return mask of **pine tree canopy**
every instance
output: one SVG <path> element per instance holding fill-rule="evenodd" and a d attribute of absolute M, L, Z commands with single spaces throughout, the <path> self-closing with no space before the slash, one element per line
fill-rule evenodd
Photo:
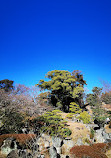
<path fill-rule="evenodd" d="M 75 76 L 78 75 L 78 72 L 76 75 L 73 73 L 72 75 L 69 71 L 61 70 L 53 70 L 48 72 L 45 77 L 49 79 L 48 81 L 40 80 L 38 84 L 36 85 L 43 90 L 49 90 L 51 94 L 51 101 L 54 106 L 59 106 L 59 108 L 64 110 L 65 111 L 69 110 L 69 104 L 74 101 L 77 102 L 78 102 L 79 99 L 82 99 L 82 95 L 84 91 L 83 85 L 87 83 L 83 80 L 83 76 L 82 74 L 80 75 L 82 79 L 82 80 L 79 78 Z"/>

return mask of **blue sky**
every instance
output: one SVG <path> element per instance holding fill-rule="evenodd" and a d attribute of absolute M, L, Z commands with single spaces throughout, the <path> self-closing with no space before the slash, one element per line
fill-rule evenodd
<path fill-rule="evenodd" d="M 92 87 L 97 86 L 101 86 L 99 80 L 104 80 L 111 81 L 111 0 L 55 0 L 16 0 L 2 0 L 0 3 L 0 70 L 0 80 L 5 79 L 9 79 L 13 80 L 17 83 L 25 84 L 26 86 L 30 86 L 38 83 L 39 80 L 44 78 L 45 74 L 49 71 L 54 70 L 67 70 L 71 72 L 74 70 L 80 70 L 84 73 L 84 78 L 87 82 L 87 88 L 91 91 Z"/>

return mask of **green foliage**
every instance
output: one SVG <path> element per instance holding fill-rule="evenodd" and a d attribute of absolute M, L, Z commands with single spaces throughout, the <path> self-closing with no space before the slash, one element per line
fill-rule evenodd
<path fill-rule="evenodd" d="M 92 106 L 96 106 L 97 108 L 97 105 L 101 103 L 100 99 L 100 95 L 102 91 L 102 88 L 96 87 L 95 86 L 92 90 L 93 94 L 87 94 L 86 101 L 88 103 Z"/>
<path fill-rule="evenodd" d="M 80 95 L 81 94 L 85 91 L 84 90 L 82 86 L 78 85 L 73 91 L 73 95 L 72 93 L 73 97 L 74 98 L 78 98 Z"/>
<path fill-rule="evenodd" d="M 49 94 L 48 92 L 43 92 L 45 93 L 40 93 L 37 98 L 40 104 L 43 103 L 47 103 Z"/>
<path fill-rule="evenodd" d="M 91 116 L 85 111 L 81 113 L 80 114 L 78 117 L 79 119 L 83 121 L 84 124 L 86 124 L 90 123 L 91 119 Z"/>
<path fill-rule="evenodd" d="M 64 121 L 62 117 L 58 114 L 54 112 L 46 112 L 46 113 L 36 119 L 37 122 L 43 122 L 43 126 L 40 127 L 40 132 L 45 132 L 50 135 L 53 136 L 58 136 L 64 138 L 70 135 L 71 135 L 71 133 L 70 129 L 66 128 L 66 121 Z"/>
<path fill-rule="evenodd" d="M 108 115 L 104 108 L 102 108 L 102 101 L 101 96 L 102 88 L 96 87 L 94 87 L 92 91 L 94 93 L 92 94 L 88 94 L 86 99 L 87 103 L 90 103 L 88 104 L 92 105 L 93 114 L 94 118 L 95 121 L 95 119 L 101 124 L 103 124 L 105 120 L 108 116 Z"/>
<path fill-rule="evenodd" d="M 91 128 L 90 131 L 90 139 L 93 139 L 95 134 L 95 132 L 93 128 Z"/>
<path fill-rule="evenodd" d="M 72 113 L 76 114 L 80 114 L 82 111 L 78 104 L 74 103 L 76 102 L 71 102 L 69 106 L 69 111 Z"/>
<path fill-rule="evenodd" d="M 62 70 L 52 70 L 54 71 L 50 71 L 46 74 L 46 78 L 51 79 L 48 81 L 40 80 L 38 84 L 36 85 L 42 90 L 46 90 L 46 89 L 50 91 L 51 101 L 54 106 L 58 107 L 63 110 L 65 111 L 69 111 L 69 106 L 70 102 L 74 101 L 78 102 L 82 99 L 82 95 L 83 91 L 84 91 L 83 86 L 85 83 L 85 81 L 80 79 L 82 77 L 83 79 L 83 75 L 80 75 L 79 73 L 71 75 L 72 74 L 68 71 Z M 79 74 L 81 77 L 79 78 L 75 75 Z"/>
<path fill-rule="evenodd" d="M 91 106 L 92 106 L 92 107 L 97 105 L 97 96 L 96 96 L 93 94 L 87 94 L 86 98 L 86 102 Z"/>
<path fill-rule="evenodd" d="M 91 141 L 87 138 L 85 136 L 82 140 L 84 145 L 86 142 L 87 144 L 91 145 Z"/>
<path fill-rule="evenodd" d="M 63 133 L 64 137 L 70 136 L 72 133 L 70 129 L 69 128 L 65 128 L 64 130 L 63 128 Z"/>
<path fill-rule="evenodd" d="M 5 113 L 2 113 L 2 117 L 3 115 L 2 119 L 1 117 L 2 125 L 0 128 L 0 132 L 1 130 L 2 134 L 11 133 L 19 133 L 22 128 L 23 128 L 24 124 L 24 118 L 21 114 L 16 111 L 12 109 L 13 110 L 6 110 Z"/>
<path fill-rule="evenodd" d="M 0 88 L 5 90 L 5 92 L 7 92 L 11 91 L 14 87 L 13 85 L 14 81 L 6 79 L 2 80 L 0 80 Z"/>
<path fill-rule="evenodd" d="M 101 122 L 101 123 L 105 121 L 108 116 L 107 112 L 100 106 L 98 106 L 98 107 L 93 109 L 93 113 L 94 119 L 95 119 L 99 122 Z"/>
<path fill-rule="evenodd" d="M 73 118 L 74 114 L 75 113 L 70 113 L 66 115 L 66 118 L 71 119 Z"/>
<path fill-rule="evenodd" d="M 111 91 L 109 92 L 107 92 L 103 93 L 101 97 L 102 101 L 106 103 L 107 104 L 111 104 Z"/>
<path fill-rule="evenodd" d="M 76 80 L 76 85 L 80 85 L 84 86 L 86 83 L 86 82 L 83 78 L 83 73 L 82 75 L 80 70 L 74 70 L 72 73 L 73 78 Z"/>
<path fill-rule="evenodd" d="M 98 87 L 94 87 L 92 90 L 93 94 L 97 96 L 99 96 L 101 94 L 102 90 L 102 88 Z"/>
<path fill-rule="evenodd" d="M 51 112 L 58 113 L 62 113 L 62 111 L 57 109 L 56 109 Z"/>

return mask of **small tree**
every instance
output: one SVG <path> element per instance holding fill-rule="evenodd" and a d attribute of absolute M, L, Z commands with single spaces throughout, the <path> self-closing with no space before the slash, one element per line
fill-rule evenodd
<path fill-rule="evenodd" d="M 64 119 L 58 114 L 56 113 L 58 112 L 53 111 L 51 112 L 47 112 L 44 114 L 38 117 L 33 119 L 32 121 L 32 125 L 34 125 L 35 129 L 38 129 L 37 133 L 40 132 L 40 133 L 43 132 L 48 134 L 52 136 L 56 136 L 64 138 L 70 135 L 71 135 L 71 133 L 70 128 L 69 130 L 66 126 L 66 121 L 64 121 Z"/>
<path fill-rule="evenodd" d="M 6 91 L 4 92 L 8 92 L 12 90 L 13 90 L 14 86 L 13 85 L 14 81 L 6 79 L 2 80 L 0 80 L 0 89 L 4 89 Z"/>
<path fill-rule="evenodd" d="M 1 114 L 2 113 L 1 123 L 2 121 L 2 126 L 0 128 L 1 134 L 13 133 L 17 133 L 21 132 L 21 131 L 25 124 L 24 119 L 24 118 L 21 114 L 16 111 L 14 110 L 16 109 L 8 109 L 7 111 L 6 109 L 4 114 L 2 110 Z"/>
<path fill-rule="evenodd" d="M 74 102 L 71 102 L 69 106 L 69 111 L 72 113 L 76 114 L 80 114 L 82 111 L 82 110 L 79 105 Z"/>
<path fill-rule="evenodd" d="M 107 115 L 106 111 L 104 110 L 102 106 L 102 102 L 101 98 L 102 88 L 96 87 L 95 86 L 92 90 L 93 94 L 88 94 L 86 99 L 87 103 L 89 103 L 92 107 L 94 119 L 95 119 L 99 122 L 97 123 L 104 123 L 105 119 L 106 119 Z"/>
<path fill-rule="evenodd" d="M 80 114 L 78 118 L 83 121 L 84 124 L 86 124 L 90 123 L 91 119 L 91 116 L 85 111 L 81 113 Z"/>

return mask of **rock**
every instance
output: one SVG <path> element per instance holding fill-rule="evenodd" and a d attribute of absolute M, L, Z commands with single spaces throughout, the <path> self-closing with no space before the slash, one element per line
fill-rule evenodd
<path fill-rule="evenodd" d="M 50 143 L 47 141 L 45 141 L 44 147 L 47 148 L 51 147 L 50 146 Z"/>
<path fill-rule="evenodd" d="M 107 133 L 103 130 L 102 134 L 105 140 L 108 139 L 110 139 L 109 134 Z"/>
<path fill-rule="evenodd" d="M 45 148 L 50 148 L 50 147 L 52 144 L 52 140 L 51 136 L 45 135 L 47 134 L 42 134 L 41 137 L 38 138 L 36 144 L 39 145 L 39 150 L 41 151 Z"/>
<path fill-rule="evenodd" d="M 42 151 L 44 149 L 45 145 L 45 141 L 41 136 L 39 139 L 38 137 L 37 144 L 39 147 L 39 151 Z"/>
<path fill-rule="evenodd" d="M 106 138 L 105 143 L 111 143 L 111 139 L 107 139 Z"/>
<path fill-rule="evenodd" d="M 68 157 L 70 156 L 66 155 L 61 154 L 60 157 L 61 158 L 70 158 Z"/>
<path fill-rule="evenodd" d="M 83 145 L 83 142 L 81 138 L 79 138 L 76 143 L 76 145 Z"/>
<path fill-rule="evenodd" d="M 56 147 L 57 153 L 60 154 L 61 154 L 61 147 Z"/>
<path fill-rule="evenodd" d="M 48 135 L 43 133 L 41 136 L 42 137 L 47 140 L 50 140 L 51 136 Z"/>
<path fill-rule="evenodd" d="M 25 158 L 26 156 L 26 150 L 19 150 L 19 157 L 21 158 Z"/>
<path fill-rule="evenodd" d="M 52 143 L 54 147 L 61 147 L 62 145 L 62 139 L 59 137 L 52 137 Z"/>
<path fill-rule="evenodd" d="M 41 155 L 41 158 L 45 158 L 45 156 L 43 155 Z"/>
<path fill-rule="evenodd" d="M 7 158 L 19 158 L 19 156 L 17 150 L 12 150 L 7 156 Z"/>
<path fill-rule="evenodd" d="M 33 158 L 32 154 L 30 153 L 25 149 L 26 150 L 19 150 L 19 158 Z"/>
<path fill-rule="evenodd" d="M 63 140 L 63 144 L 65 144 L 70 148 L 72 148 L 75 144 L 73 140 Z"/>
<path fill-rule="evenodd" d="M 39 145 L 34 143 L 33 145 L 32 143 L 31 149 L 33 152 L 38 151 L 39 147 Z"/>
<path fill-rule="evenodd" d="M 8 139 L 4 140 L 3 145 L 1 147 L 1 153 L 4 154 L 8 155 L 12 150 L 16 150 L 17 149 L 17 145 L 15 139 L 13 138 L 6 138 Z"/>
<path fill-rule="evenodd" d="M 50 158 L 57 158 L 57 151 L 55 147 L 53 145 L 52 148 L 51 146 L 49 150 Z"/>
<path fill-rule="evenodd" d="M 29 130 L 28 132 L 27 128 L 23 128 L 22 131 L 24 134 L 28 134 Z"/>
<path fill-rule="evenodd" d="M 105 129 L 102 128 L 98 130 L 97 129 L 95 134 L 96 142 L 99 143 L 104 143 L 105 142 L 105 138 L 103 136 L 103 130 Z"/>
<path fill-rule="evenodd" d="M 37 158 L 45 158 L 45 156 L 43 155 L 37 155 Z"/>
<path fill-rule="evenodd" d="M 33 158 L 32 154 L 30 153 L 29 152 L 26 156 L 26 158 Z"/>
<path fill-rule="evenodd" d="M 73 117 L 72 120 L 72 122 L 77 122 L 77 118 Z"/>
<path fill-rule="evenodd" d="M 67 155 L 68 155 L 71 148 L 75 145 L 74 141 L 70 140 L 71 139 L 67 140 L 69 139 L 64 139 L 63 142 L 63 144 L 61 148 L 62 150 L 62 154 Z"/>
<path fill-rule="evenodd" d="M 105 124 L 109 124 L 110 120 L 110 118 L 106 118 L 105 123 Z"/>
<path fill-rule="evenodd" d="M 110 139 L 111 139 L 111 133 L 108 134 Z"/>

